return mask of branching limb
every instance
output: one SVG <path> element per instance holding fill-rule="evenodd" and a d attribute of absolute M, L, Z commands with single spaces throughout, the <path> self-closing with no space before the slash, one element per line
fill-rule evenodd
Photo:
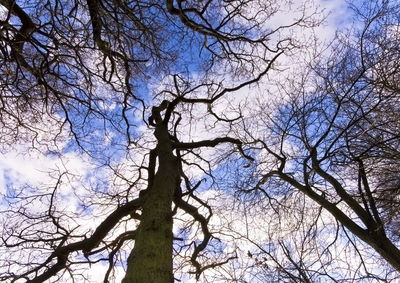
<path fill-rule="evenodd" d="M 197 260 L 199 253 L 205 249 L 212 236 L 208 228 L 209 217 L 208 219 L 199 213 L 197 208 L 181 199 L 180 197 L 175 197 L 174 201 L 176 205 L 187 213 L 191 215 L 194 219 L 200 223 L 203 235 L 203 239 L 201 243 L 195 247 L 193 253 L 191 257 L 191 261 L 196 270 L 196 277 L 198 278 L 202 271 L 201 265 Z"/>
<path fill-rule="evenodd" d="M 237 145 L 238 149 L 242 156 L 251 161 L 254 161 L 254 158 L 244 153 L 242 146 L 243 143 L 239 140 L 235 138 L 227 137 L 223 137 L 221 138 L 216 138 L 212 140 L 206 140 L 195 142 L 191 142 L 187 143 L 183 142 L 175 142 L 172 144 L 173 148 L 178 149 L 191 149 L 205 147 L 214 147 L 222 143 L 231 143 Z"/>
<path fill-rule="evenodd" d="M 15 280 L 22 278 L 28 278 L 29 275 L 38 273 L 41 269 L 45 268 L 46 270 L 41 274 L 26 282 L 35 283 L 43 282 L 46 280 L 57 274 L 58 272 L 66 267 L 68 260 L 68 256 L 73 252 L 78 251 L 82 251 L 85 256 L 88 256 L 91 251 L 95 248 L 122 218 L 130 214 L 141 207 L 142 203 L 142 199 L 138 198 L 119 207 L 113 212 L 101 223 L 90 237 L 80 241 L 63 246 L 64 241 L 62 241 L 52 254 L 48 258 L 44 263 L 33 269 L 28 271 L 21 275 L 16 277 Z M 50 267 L 46 266 L 55 260 L 57 262 Z"/>

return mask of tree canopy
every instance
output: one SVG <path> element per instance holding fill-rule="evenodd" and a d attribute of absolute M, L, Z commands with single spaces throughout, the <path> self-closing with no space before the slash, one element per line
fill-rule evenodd
<path fill-rule="evenodd" d="M 348 282 L 384 282 L 400 280 L 399 213 L 400 118 L 399 114 L 400 6 L 396 1 L 356 2 L 345 7 L 349 18 L 332 37 L 323 37 L 329 16 L 315 1 L 224 1 L 220 0 L 186 1 L 179 0 L 151 1 L 92 0 L 82 1 L 29 1 L 0 0 L 0 135 L 3 175 L 0 179 L 1 200 L 0 281 L 5 282 L 187 282 Z M 24 162 L 34 165 L 36 174 L 24 169 Z M 21 158 L 20 169 L 11 166 Z"/>

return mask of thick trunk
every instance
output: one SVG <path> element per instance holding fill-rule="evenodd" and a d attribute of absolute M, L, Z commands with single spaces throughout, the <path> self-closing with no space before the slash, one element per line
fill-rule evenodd
<path fill-rule="evenodd" d="M 177 164 L 177 158 L 173 155 L 166 129 L 156 129 L 156 136 L 158 140 L 158 148 L 157 146 L 159 164 L 157 172 L 152 183 L 145 196 L 145 201 L 142 208 L 142 215 L 140 224 L 137 230 L 137 234 L 134 247 L 128 261 L 128 268 L 123 283 L 168 283 L 173 282 L 172 248 L 173 242 L 172 223 L 172 204 L 174 192 L 179 184 L 179 172 Z"/>
<path fill-rule="evenodd" d="M 378 230 L 372 233 L 368 230 L 362 227 L 342 211 L 334 204 L 328 201 L 326 198 L 312 190 L 311 187 L 303 185 L 291 177 L 281 172 L 276 172 L 279 177 L 293 186 L 315 201 L 328 211 L 346 228 L 360 239 L 370 246 L 390 264 L 397 270 L 400 271 L 400 249 L 389 240 L 383 231 Z M 371 223 L 373 223 L 374 219 L 370 219 Z"/>
<path fill-rule="evenodd" d="M 368 232 L 365 232 L 366 236 L 364 237 L 359 237 L 371 246 L 393 267 L 397 270 L 400 271 L 400 251 L 397 246 L 396 246 L 382 233 L 381 233 L 377 235 L 369 235 Z"/>

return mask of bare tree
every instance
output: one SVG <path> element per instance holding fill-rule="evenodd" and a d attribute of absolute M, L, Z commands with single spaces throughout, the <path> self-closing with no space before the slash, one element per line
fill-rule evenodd
<path fill-rule="evenodd" d="M 255 169 L 252 186 L 244 187 L 246 193 L 259 194 L 278 199 L 281 194 L 291 195 L 295 192 L 301 192 L 333 216 L 338 222 L 339 235 L 347 240 L 361 260 L 362 268 L 367 276 L 363 279 L 372 278 L 384 281 L 389 279 L 388 275 L 400 270 L 400 251 L 398 245 L 398 178 L 399 123 L 398 108 L 399 94 L 397 85 L 399 54 L 399 5 L 389 0 L 381 3 L 366 3 L 361 7 L 353 7 L 358 20 L 363 26 L 361 30 L 356 28 L 348 33 L 339 33 L 328 50 L 328 56 L 318 54 L 301 77 L 297 77 L 277 86 L 275 90 L 285 94 L 286 104 L 275 106 L 279 109 L 268 116 L 264 102 L 257 115 L 258 132 L 265 130 L 265 136 L 247 130 L 247 141 L 254 140 L 254 151 L 258 152 L 260 165 Z M 307 282 L 310 270 L 300 265 L 301 260 L 292 261 L 293 253 L 285 242 L 278 242 L 301 278 L 296 280 Z M 371 248 L 391 266 L 384 275 L 375 273 L 373 266 L 366 264 L 371 258 Z"/>
<path fill-rule="evenodd" d="M 190 263 L 197 278 L 206 270 L 217 267 L 235 258 L 235 254 L 213 256 L 206 248 L 218 245 L 218 240 L 209 227 L 212 210 L 210 205 L 196 195 L 202 181 L 190 175 L 191 170 L 198 169 L 212 178 L 212 167 L 231 155 L 253 162 L 243 141 L 233 136 L 231 126 L 242 117 L 238 108 L 236 117 L 222 116 L 215 108 L 218 102 L 257 82 L 271 70 L 279 56 L 295 47 L 294 39 L 285 31 L 297 26 L 312 26 L 318 23 L 312 19 L 314 12 L 301 7 L 297 18 L 287 25 L 270 27 L 266 24 L 279 10 L 281 2 L 247 1 L 114 1 L 102 0 L 74 1 L 23 1 L 1 0 L 2 12 L 0 38 L 1 59 L 0 122 L 2 126 L 1 139 L 9 146 L 22 139 L 30 142 L 32 148 L 62 156 L 65 151 L 74 150 L 86 154 L 97 169 L 96 180 L 87 180 L 61 168 L 49 173 L 55 183 L 42 187 L 9 185 L 5 198 L 8 207 L 2 211 L 4 218 L 2 237 L 1 280 L 35 282 L 67 280 L 90 280 L 80 271 L 82 264 L 109 263 L 103 282 L 111 281 L 117 264 L 127 261 L 126 274 L 123 282 L 173 282 L 174 256 L 179 264 Z M 209 138 L 192 141 L 184 127 L 196 120 L 194 110 L 201 111 L 215 128 Z M 175 238 L 173 234 L 173 221 L 181 214 L 186 215 L 185 229 L 199 231 L 195 237 L 185 237 L 184 229 Z M 154 96 L 153 107 L 149 108 L 148 79 L 170 82 Z M 61 204 L 67 187 L 71 187 L 79 209 L 72 209 Z M 80 219 L 101 217 L 99 224 L 91 230 L 83 225 Z M 204 154 L 204 149 L 216 147 L 221 151 L 217 159 Z M 154 131 L 154 135 L 146 135 L 139 127 Z M 195 52 L 200 60 L 190 58 Z M 126 250 L 132 250 L 128 259 Z M 165 76 L 171 74 L 169 81 Z"/>

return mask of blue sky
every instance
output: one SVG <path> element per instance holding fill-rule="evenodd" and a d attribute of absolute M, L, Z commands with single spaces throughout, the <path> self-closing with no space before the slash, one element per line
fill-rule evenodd
<path fill-rule="evenodd" d="M 105 193 L 109 192 L 118 196 L 118 189 L 125 190 L 130 181 L 138 177 L 137 170 L 142 164 L 148 149 L 154 146 L 153 129 L 149 129 L 142 121 L 141 105 L 136 101 L 131 100 L 131 107 L 126 113 L 132 126 L 130 133 L 139 146 L 130 145 L 127 151 L 126 126 L 122 116 L 121 99 L 115 97 L 111 89 L 100 85 L 96 91 L 99 96 L 103 95 L 105 102 L 98 107 L 108 108 L 106 120 L 94 113 L 85 116 L 85 110 L 78 104 L 74 105 L 71 112 L 78 136 L 82 138 L 82 145 L 90 154 L 79 148 L 68 131 L 67 125 L 60 133 L 57 144 L 43 142 L 35 144 L 37 150 L 31 150 L 32 143 L 21 141 L 1 151 L 0 158 L 0 195 L 4 196 L 11 191 L 17 192 L 27 185 L 39 192 L 54 185 L 58 172 L 68 171 L 70 173 L 60 188 L 60 207 L 73 213 L 79 212 L 82 207 L 81 199 L 88 198 L 91 202 L 96 193 Z M 192 44 L 186 37 L 179 39 L 179 47 L 175 41 L 168 48 L 179 50 L 179 60 L 175 61 L 171 69 L 171 74 L 179 73 L 194 80 L 200 80 L 202 76 L 202 62 L 210 56 L 200 45 Z M 313 31 L 320 41 L 330 41 L 337 29 L 345 29 L 352 21 L 352 16 L 344 1 L 316 1 L 316 5 L 324 9 L 328 17 L 325 23 Z M 183 138 L 197 140 L 230 131 L 215 123 L 207 112 L 205 105 L 200 105 L 193 108 L 192 115 L 182 114 L 189 121 L 180 128 Z M 143 68 L 150 67 L 150 71 L 130 79 L 134 93 L 145 101 L 147 107 L 163 98 L 153 98 L 157 90 L 172 82 L 170 78 L 162 79 L 164 73 L 160 72 L 156 65 L 147 66 L 144 64 Z M 236 92 L 234 97 L 224 100 L 213 109 L 217 114 L 236 105 L 246 105 L 241 102 L 246 98 L 250 100 L 261 97 L 256 89 L 245 89 L 253 93 Z M 243 162 L 234 160 L 225 160 L 211 168 L 216 176 L 227 179 L 237 176 L 231 172 L 223 176 L 228 167 L 243 168 Z M 212 187 L 210 179 L 199 192 L 202 197 L 207 198 L 212 202 L 218 190 Z M 79 222 L 83 230 L 92 229 L 101 221 L 101 217 L 93 219 L 83 217 Z M 104 271 L 104 265 L 94 265 L 88 272 L 98 282 Z M 287 8 L 283 15 L 274 20 L 276 24 L 291 20 L 292 14 Z M 191 168 L 190 173 L 195 181 L 204 178 L 202 171 Z M 311 31 L 299 30 L 294 31 L 296 38 L 305 38 L 311 35 Z M 211 149 L 203 151 L 204 157 L 212 159 L 219 152 Z M 284 57 L 280 63 L 284 67 L 297 64 Z M 96 206 L 90 211 L 96 215 L 103 213 L 103 206 Z M 51 133 L 57 130 L 50 124 L 38 124 Z M 251 167 L 239 172 L 246 176 L 250 175 Z M 226 77 L 225 84 L 236 84 L 231 77 Z M 8 208 L 3 199 L 0 203 L 1 211 Z M 138 182 L 136 189 L 145 188 L 145 182 Z M 246 108 L 244 112 L 250 115 L 253 109 Z M 202 164 L 197 158 L 191 157 L 194 162 Z M 224 241 L 220 246 L 224 248 L 229 245 Z M 126 228 L 122 225 L 116 231 L 122 231 Z M 229 196 L 224 195 L 226 191 L 222 195 L 232 202 Z M 218 70 L 220 78 L 224 70 Z M 245 219 L 236 219 L 242 224 Z M 35 208 L 39 210 L 43 208 L 39 205 Z M 257 222 L 251 224 L 257 227 Z M 224 151 L 223 146 L 219 153 Z M 146 109 L 145 116 L 149 113 Z"/>

